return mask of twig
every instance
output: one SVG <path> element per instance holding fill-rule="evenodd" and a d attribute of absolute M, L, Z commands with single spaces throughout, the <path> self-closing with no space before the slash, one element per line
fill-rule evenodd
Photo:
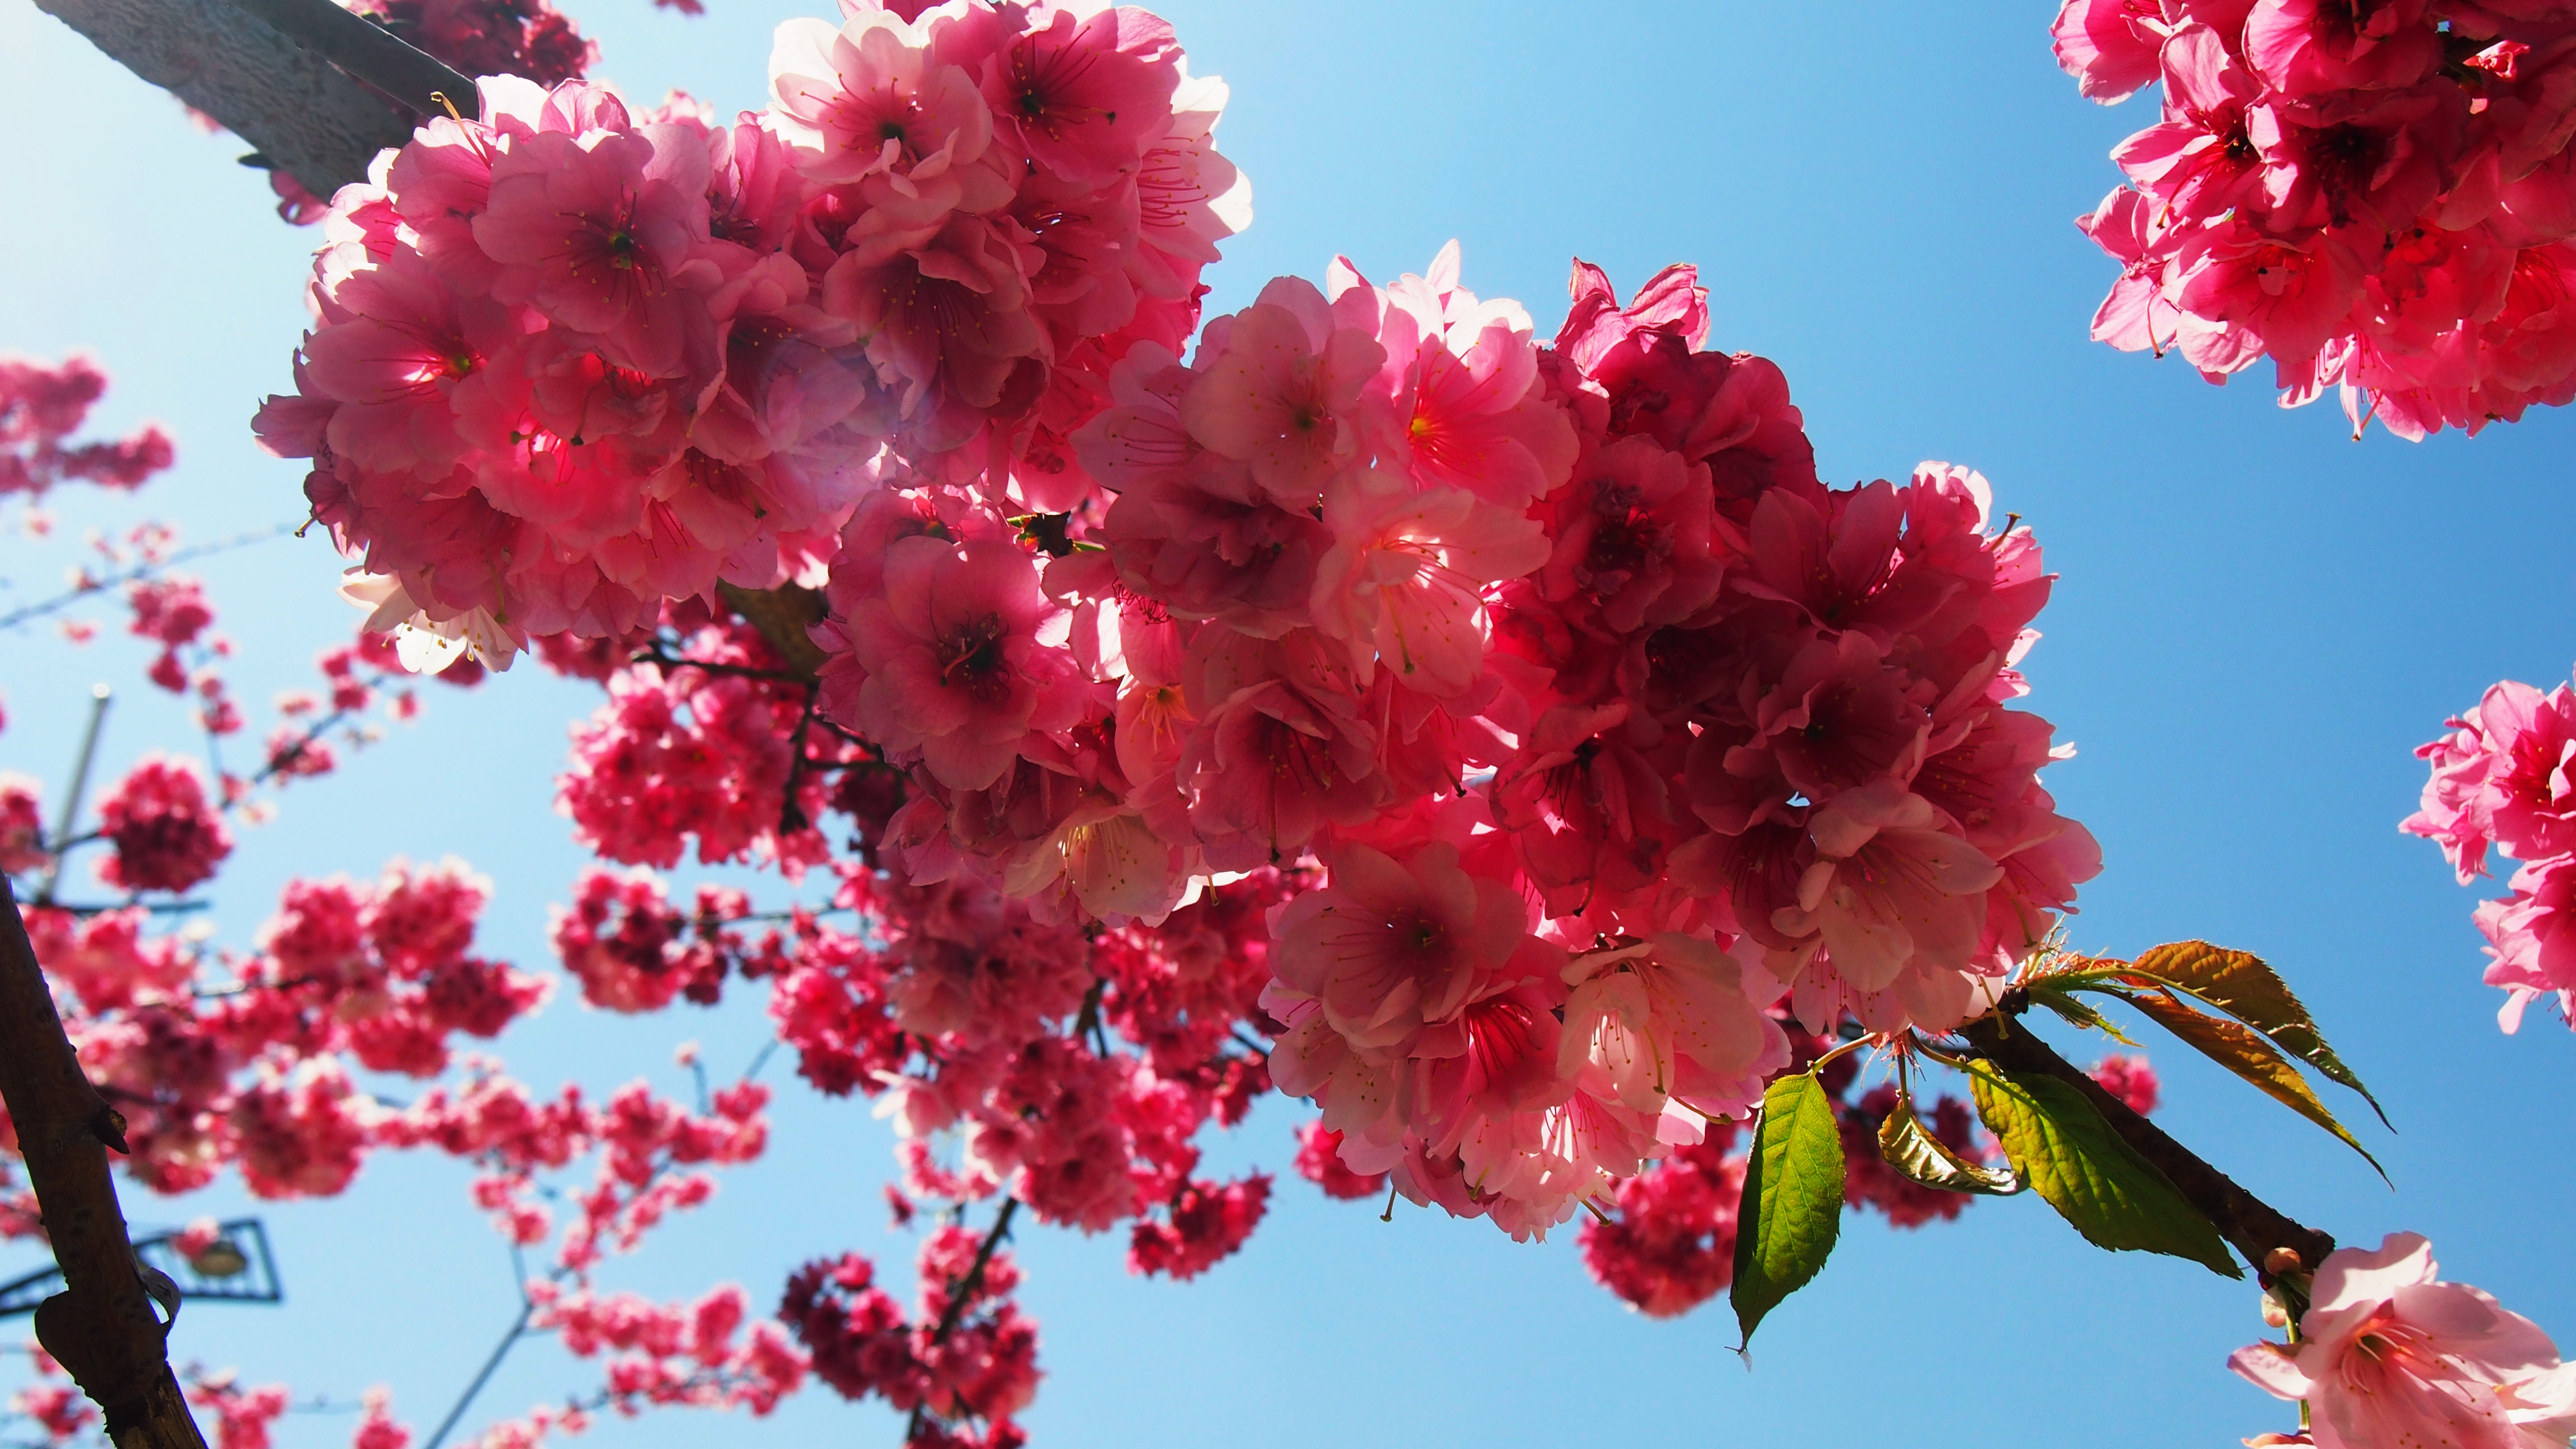
<path fill-rule="evenodd" d="M 2260 1271 L 2273 1248 L 2293 1249 L 2311 1270 L 2335 1247 L 2332 1237 L 2294 1221 L 2257 1198 L 2142 1116 L 2011 1018 L 2029 1005 L 2026 994 L 2008 992 L 1999 1010 L 1960 1029 L 1960 1034 L 1978 1053 L 2011 1073 L 2048 1075 L 2080 1091 L 2121 1138 L 2161 1171 L 2194 1207 L 2198 1208 L 2247 1262 Z"/>
<path fill-rule="evenodd" d="M 931 1341 L 933 1346 L 943 1345 L 962 1318 L 968 1303 L 980 1289 L 990 1260 L 1007 1233 L 1019 1203 L 1015 1197 L 1006 1197 L 991 1228 L 981 1243 L 966 1275 L 950 1285 L 950 1301 L 934 1330 Z"/>
<path fill-rule="evenodd" d="M 479 1371 L 457 1399 L 435 1431 L 424 1444 L 423 1449 L 438 1449 L 508 1354 L 527 1332 L 527 1326 L 536 1308 L 535 1301 L 527 1296 L 522 1285 L 522 1307 L 508 1331 L 496 1345 Z"/>
<path fill-rule="evenodd" d="M 791 764 L 783 789 L 779 832 L 782 836 L 794 834 L 810 827 L 811 821 L 799 804 L 798 795 L 803 777 L 810 763 L 806 756 L 805 743 L 811 725 L 815 718 L 819 695 L 819 685 L 809 680 L 805 686 L 805 699 L 789 743 Z"/>
<path fill-rule="evenodd" d="M 84 918 L 129 909 L 140 908 L 152 914 L 185 914 L 211 909 L 213 902 L 201 899 L 151 903 L 134 900 L 113 903 L 83 904 L 47 903 L 45 908 Z"/>
<path fill-rule="evenodd" d="M 630 663 L 653 663 L 668 671 L 684 668 L 696 669 L 707 674 L 802 684 L 810 684 L 808 677 L 783 670 L 765 669 L 716 661 L 705 661 L 672 654 L 664 644 L 657 640 L 649 647 L 634 654 Z"/>
<path fill-rule="evenodd" d="M 191 560 L 288 535 L 293 529 L 285 524 L 183 549 L 116 574 L 90 581 L 65 594 L 0 615 L 0 631 L 48 615 L 107 590 L 153 576 L 170 567 Z"/>

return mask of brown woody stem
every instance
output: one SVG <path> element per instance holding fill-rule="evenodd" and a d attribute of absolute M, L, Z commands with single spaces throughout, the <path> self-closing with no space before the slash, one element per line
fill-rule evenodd
<path fill-rule="evenodd" d="M 107 1146 L 123 1147 L 124 1122 L 87 1079 L 63 1027 L 5 877 L 0 877 L 0 897 L 9 907 L 0 927 L 0 1091 L 67 1290 L 40 1304 L 35 1323 L 38 1340 L 101 1409 L 107 1433 L 118 1449 L 206 1449 L 166 1358 L 164 1327 L 147 1296 L 110 1175 Z"/>
<path fill-rule="evenodd" d="M 2259 1272 L 2272 1249 L 2288 1247 L 2312 1270 L 2335 1247 L 2332 1237 L 2301 1224 L 2263 1202 L 2137 1112 L 2012 1019 L 2029 1004 L 2019 992 L 2008 994 L 2001 1009 L 1960 1029 L 1959 1035 L 1979 1054 L 2014 1075 L 2047 1075 L 2081 1091 L 2116 1133 L 2159 1171 L 2216 1226 L 2223 1238 Z"/>
<path fill-rule="evenodd" d="M 257 147 L 260 162 L 293 175 L 310 193 L 327 198 L 342 185 L 362 180 L 378 151 L 410 140 L 418 114 L 439 114 L 430 92 L 444 94 L 460 111 L 472 115 L 478 101 L 471 80 L 364 19 L 326 0 L 37 0 L 39 4 L 139 77 L 176 95 Z"/>

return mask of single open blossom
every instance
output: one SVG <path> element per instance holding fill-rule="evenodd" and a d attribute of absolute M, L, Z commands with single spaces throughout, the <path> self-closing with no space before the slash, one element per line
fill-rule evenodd
<path fill-rule="evenodd" d="M 1309 282 L 1282 277 L 1265 288 L 1255 305 L 1231 318 L 1222 353 L 1189 385 L 1180 413 L 1193 438 L 1214 453 L 1248 464 L 1254 484 L 1283 507 L 1306 508 L 1316 501 L 1333 475 L 1357 462 L 1363 439 L 1362 394 L 1385 360 L 1386 350 L 1352 310 L 1358 294 L 1346 292 L 1342 303 L 1328 303 Z"/>
<path fill-rule="evenodd" d="M 1460 248 L 1454 239 L 1436 257 L 1425 275 L 1408 274 L 1375 295 L 1379 313 L 1378 337 L 1387 357 L 1378 386 L 1388 397 L 1382 424 L 1396 430 L 1392 452 L 1420 483 L 1464 488 L 1491 502 L 1518 507 L 1554 488 L 1575 456 L 1577 442 L 1559 401 L 1548 396 L 1540 377 L 1528 312 L 1508 298 L 1485 302 L 1460 286 Z M 1339 257 L 1329 273 L 1335 303 L 1369 283 Z"/>
<path fill-rule="evenodd" d="M 850 723 L 893 750 L 920 751 L 933 775 L 953 789 L 976 789 L 990 784 L 1009 767 L 1024 734 L 1071 725 L 1080 700 L 1076 677 L 1057 649 L 1063 638 L 1063 616 L 1041 591 L 1027 556 L 1005 542 L 979 541 L 958 545 L 927 536 L 902 539 L 887 550 L 883 596 L 863 601 L 846 625 L 855 658 L 867 672 Z"/>
<path fill-rule="evenodd" d="M 2417 1233 L 2393 1233 L 2375 1250 L 2340 1248 L 2319 1265 L 2297 1345 L 2263 1342 L 2237 1350 L 2229 1367 L 2277 1397 L 2305 1402 L 2317 1449 L 2403 1449 L 2435 1443 L 2469 1449 L 2536 1449 L 2564 1445 L 2576 1428 L 2576 1365 L 2562 1364 L 2548 1334 L 2477 1288 L 2438 1280 L 2429 1242 Z"/>
<path fill-rule="evenodd" d="M 1322 1002 L 1324 1023 L 1357 1048 L 1402 1051 L 1428 1030 L 1454 1021 L 1467 1004 L 1537 944 L 1527 937 L 1526 908 L 1498 883 L 1476 878 L 1462 869 L 1455 849 L 1435 841 L 1401 861 L 1363 845 L 1335 852 L 1331 886 L 1300 895 L 1280 922 L 1275 968 L 1283 983 Z"/>
<path fill-rule="evenodd" d="M 1548 545 L 1538 525 L 1456 488 L 1407 489 L 1382 474 L 1354 472 L 1337 476 L 1325 493 L 1323 521 L 1336 543 L 1318 562 L 1310 608 L 1318 630 L 1350 647 L 1354 674 L 1365 680 L 1378 660 L 1408 688 L 1438 696 L 1456 695 L 1473 683 L 1483 659 L 1486 632 L 1482 594 L 1485 581 L 1524 575 L 1545 560 Z"/>

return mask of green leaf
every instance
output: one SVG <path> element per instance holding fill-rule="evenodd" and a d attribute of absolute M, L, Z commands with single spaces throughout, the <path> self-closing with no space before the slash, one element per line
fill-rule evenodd
<path fill-rule="evenodd" d="M 2086 1003 L 2058 988 L 2055 982 L 2045 984 L 2027 983 L 2032 1002 L 2046 1008 L 2078 1029 L 2101 1031 L 2125 1045 L 2136 1047 L 2137 1043 L 2129 1039 L 2110 1019 Z"/>
<path fill-rule="evenodd" d="M 2105 1249 L 2153 1251 L 2194 1260 L 2231 1279 L 2242 1276 L 2214 1225 L 2183 1197 L 2164 1174 L 2119 1137 L 2080 1091 L 2051 1077 L 2010 1075 L 1990 1061 L 1970 1063 L 1971 1087 L 1982 1117 L 2031 1186 L 2088 1240 Z"/>
<path fill-rule="evenodd" d="M 2197 940 L 2152 947 L 2133 962 L 2131 974 L 2188 994 L 2260 1031 L 2286 1052 L 2312 1066 L 2324 1076 L 2364 1096 L 2386 1126 L 2386 1114 L 2368 1089 L 2326 1042 L 2307 1011 L 2275 971 L 2258 957 Z"/>
<path fill-rule="evenodd" d="M 1746 1344 L 1764 1316 L 1821 1270 L 1835 1243 L 1844 1202 L 1845 1164 L 1833 1103 L 1813 1075 L 1775 1079 L 1766 1092 L 1743 1184 L 1730 1297 Z"/>
<path fill-rule="evenodd" d="M 1961 1193 L 2009 1195 L 2023 1191 L 2027 1184 L 2009 1169 L 1999 1169 L 1966 1160 L 1924 1126 L 1914 1112 L 1910 1100 L 1901 1096 L 1881 1123 L 1878 1138 L 1883 1158 L 1900 1174 L 1924 1186 Z"/>
<path fill-rule="evenodd" d="M 2344 1125 L 2335 1118 L 2288 1059 L 2263 1035 L 2237 1022 L 2196 1012 L 2171 993 L 2161 991 L 2136 991 L 2125 996 L 2128 1002 L 2189 1045 L 2349 1145 L 2386 1178 L 2385 1170 Z"/>

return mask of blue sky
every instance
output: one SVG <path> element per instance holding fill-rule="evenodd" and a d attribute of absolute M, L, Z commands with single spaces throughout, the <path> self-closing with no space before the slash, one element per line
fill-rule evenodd
<path fill-rule="evenodd" d="M 2195 935 L 2262 952 L 2287 974 L 2397 1125 L 2363 1132 L 2397 1183 L 2216 1071 L 2163 1049 L 2167 1127 L 2288 1212 L 2357 1243 L 2401 1227 L 2429 1233 L 2447 1270 L 2576 1339 L 2576 1259 L 2553 1240 L 2576 1180 L 2563 1107 L 2576 1041 L 2545 1015 L 2501 1037 L 2462 892 L 2429 846 L 2396 833 L 2423 779 L 2408 751 L 2499 676 L 2555 684 L 2575 650 L 2576 418 L 2549 412 L 2474 439 L 2354 441 L 2332 405 L 2282 413 L 2256 377 L 2214 390 L 2181 365 L 2102 349 L 2083 330 L 2112 270 L 2068 224 L 2111 186 L 2107 149 L 2150 114 L 2084 103 L 2047 55 L 2047 6 L 1166 3 L 1195 68 L 1234 85 L 1220 143 L 1254 178 L 1257 222 L 1210 274 L 1216 311 L 1345 251 L 1371 276 L 1417 268 L 1454 235 L 1476 291 L 1521 298 L 1552 331 L 1574 254 L 1630 286 L 1673 259 L 1700 263 L 1722 345 L 1783 365 L 1831 480 L 1900 476 L 1923 457 L 1975 465 L 2037 530 L 2062 578 L 2029 661 L 2036 707 L 2081 749 L 2049 782 L 2106 847 L 2074 939 L 2108 953 Z M 1856 1219 L 1824 1276 L 1767 1322 L 1748 1374 L 1721 1305 L 1674 1323 L 1645 1322 L 1588 1283 L 1570 1240 L 1516 1247 L 1484 1225 L 1326 1202 L 1290 1175 L 1249 1251 L 1190 1286 L 1127 1278 L 1119 1239 L 1022 1233 L 1048 1378 L 1028 1425 L 1040 1446 L 1387 1441 L 1976 1444 L 2222 1445 L 2289 1419 L 2221 1363 L 2259 1330 L 2252 1291 L 2172 1260 L 2099 1254 L 2032 1200 L 1980 1203 L 1955 1224 L 1902 1234 Z M 95 354 L 115 378 L 103 426 L 157 417 L 178 437 L 182 465 L 140 504 L 62 497 L 66 531 L 157 513 L 200 540 L 299 515 L 298 470 L 256 452 L 245 419 L 286 378 L 310 236 L 273 220 L 257 173 L 25 0 L 0 0 L 0 195 L 0 352 Z M 413 1423 L 433 1422 L 514 1311 L 505 1254 L 467 1205 L 459 1166 L 385 1156 L 337 1203 L 265 1207 L 290 1299 L 283 1309 L 207 1307 L 182 1321 L 175 1352 L 342 1399 L 384 1381 Z M 542 963 L 545 909 L 582 865 L 547 784 L 595 693 L 525 669 L 475 694 L 434 693 L 429 714 L 248 837 L 222 885 L 221 932 L 246 942 L 285 877 L 459 854 L 498 882 L 483 948 Z M 666 1296 L 733 1278 L 765 1303 L 794 1262 L 851 1246 L 908 1265 L 879 1203 L 889 1136 L 862 1108 L 789 1089 L 771 1156 L 604 1281 Z M 0 767 L 60 778 L 94 677 L 128 684 L 103 752 L 110 769 L 186 734 L 117 643 L 77 653 L 36 631 L 0 639 Z M 797 3 L 717 0 L 696 20 L 617 0 L 577 7 L 610 76 L 641 97 L 680 85 L 730 111 L 761 102 L 769 32 Z M 530 1081 L 683 1085 L 669 1054 L 693 1038 L 719 1071 L 748 1060 L 766 1033 L 755 994 L 716 1009 L 627 1021 L 561 1001 L 500 1045 Z M 312 651 L 346 634 L 328 547 L 271 543 L 206 564 L 248 701 L 303 681 Z M 671 1412 L 596 1430 L 600 1445 L 894 1440 L 894 1416 L 809 1392 L 760 1427 Z M 510 1413 L 594 1380 L 545 1343 L 515 1354 L 483 1404 Z M 1286 1173 L 1293 1110 L 1274 1101 L 1216 1155 Z M 49 591 L 65 558 L 0 539 L 1 598 Z M 241 1204 L 225 1189 L 131 1213 L 167 1223 Z M 345 1442 L 346 1418 L 295 1416 L 286 1449 Z"/>

